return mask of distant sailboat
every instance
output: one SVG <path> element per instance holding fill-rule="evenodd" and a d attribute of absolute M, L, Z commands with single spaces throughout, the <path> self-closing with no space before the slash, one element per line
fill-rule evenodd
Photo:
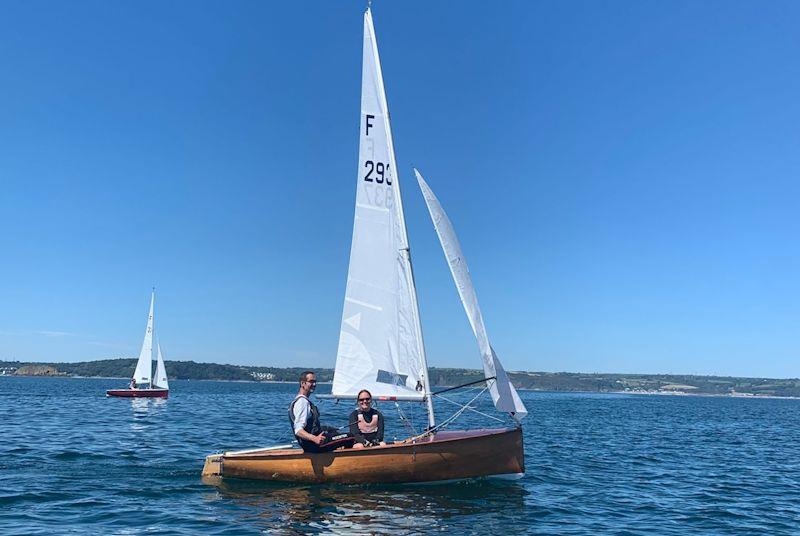
<path fill-rule="evenodd" d="M 169 388 L 166 371 L 161 351 L 160 344 L 156 343 L 157 349 L 157 364 L 155 377 L 152 376 L 152 365 L 154 350 L 153 342 L 154 330 L 154 299 L 155 295 L 154 290 L 151 295 L 150 307 L 147 325 L 143 342 L 139 357 L 131 382 L 131 387 L 127 389 L 114 389 L 106 391 L 107 396 L 126 397 L 149 397 L 168 398 Z"/>
<path fill-rule="evenodd" d="M 387 104 L 371 13 L 368 8 L 364 17 L 364 33 L 359 160 L 355 214 L 348 276 L 331 397 L 339 399 L 355 399 L 360 389 L 368 389 L 375 399 L 424 402 L 428 412 L 428 429 L 401 442 L 364 449 L 346 449 L 314 454 L 280 446 L 207 456 L 203 474 L 209 476 L 307 482 L 376 483 L 423 482 L 525 473 L 521 420 L 527 412 L 490 344 L 469 274 L 451 223 L 420 173 L 416 174 L 483 359 L 486 382 L 497 410 L 511 414 L 517 426 L 510 428 L 451 431 L 445 429 L 466 407 L 437 425 L 434 415 L 431 390 L 396 165 Z"/>

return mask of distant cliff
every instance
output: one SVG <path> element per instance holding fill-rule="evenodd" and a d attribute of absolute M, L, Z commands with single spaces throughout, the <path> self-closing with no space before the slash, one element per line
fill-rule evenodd
<path fill-rule="evenodd" d="M 62 376 L 66 373 L 61 372 L 53 366 L 43 365 L 23 365 L 14 372 L 15 375 L 28 376 Z"/>
<path fill-rule="evenodd" d="M 513 372 L 509 374 L 515 386 L 524 389 L 557 392 L 608 392 L 693 394 L 747 396 L 777 396 L 800 397 L 800 379 L 775 379 L 685 375 L 586 373 Z M 166 367 L 170 379 L 249 381 L 284 381 L 295 382 L 306 367 L 260 367 L 186 361 L 166 361 Z M 0 375 L 14 375 L 106 377 L 130 378 L 136 365 L 136 359 L 109 359 L 74 363 L 35 363 L 0 361 Z M 431 368 L 429 372 L 433 384 L 439 386 L 455 386 L 479 380 L 484 376 L 482 371 L 471 369 Z M 314 368 L 319 382 L 332 382 L 333 370 L 328 368 Z"/>

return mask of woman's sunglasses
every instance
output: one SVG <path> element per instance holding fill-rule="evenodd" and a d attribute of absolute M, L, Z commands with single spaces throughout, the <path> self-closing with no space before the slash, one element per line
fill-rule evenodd
<path fill-rule="evenodd" d="M 359 397 L 358 402 L 367 402 L 371 401 L 371 398 L 360 398 Z"/>

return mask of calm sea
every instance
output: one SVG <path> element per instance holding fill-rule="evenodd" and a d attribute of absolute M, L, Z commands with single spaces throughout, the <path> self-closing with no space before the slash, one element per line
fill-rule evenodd
<path fill-rule="evenodd" d="M 381 533 L 410 534 L 428 532 L 566 534 L 800 534 L 800 400 L 534 393 L 521 393 L 531 413 L 525 425 L 526 477 L 515 482 L 480 481 L 446 485 L 396 486 L 279 485 L 238 481 L 216 489 L 199 481 L 204 456 L 215 451 L 285 443 L 288 439 L 287 405 L 295 389 L 294 385 L 174 381 L 170 400 L 106 399 L 104 389 L 125 386 L 125 380 L 0 378 L 0 534 L 134 534 Z M 351 406 L 322 400 L 321 409 L 328 424 L 344 425 Z M 389 435 L 407 435 L 398 422 L 395 405 L 383 404 Z M 402 407 L 417 428 L 425 424 L 421 406 Z M 472 414 L 462 425 L 491 425 L 483 416 Z M 441 400 L 436 411 L 448 416 L 452 406 Z M 464 401 L 469 392 L 453 396 Z"/>

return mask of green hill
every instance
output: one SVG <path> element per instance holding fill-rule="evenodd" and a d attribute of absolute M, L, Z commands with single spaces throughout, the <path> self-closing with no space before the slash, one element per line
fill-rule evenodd
<path fill-rule="evenodd" d="M 688 394 L 756 396 L 760 395 L 800 397 L 800 379 L 774 379 L 684 375 L 579 373 L 513 372 L 510 376 L 515 386 L 524 389 L 561 392 L 683 393 Z M 187 361 L 165 361 L 170 379 L 249 381 L 296 381 L 304 367 L 267 367 L 245 366 Z M 0 361 L 0 375 L 26 375 L 100 377 L 128 378 L 132 376 L 136 360 L 123 358 L 71 363 L 40 363 L 9 361 Z M 439 386 L 450 386 L 463 384 L 482 379 L 482 371 L 471 369 L 431 368 L 429 372 L 433 384 Z M 316 368 L 317 379 L 322 382 L 332 382 L 333 369 Z"/>

